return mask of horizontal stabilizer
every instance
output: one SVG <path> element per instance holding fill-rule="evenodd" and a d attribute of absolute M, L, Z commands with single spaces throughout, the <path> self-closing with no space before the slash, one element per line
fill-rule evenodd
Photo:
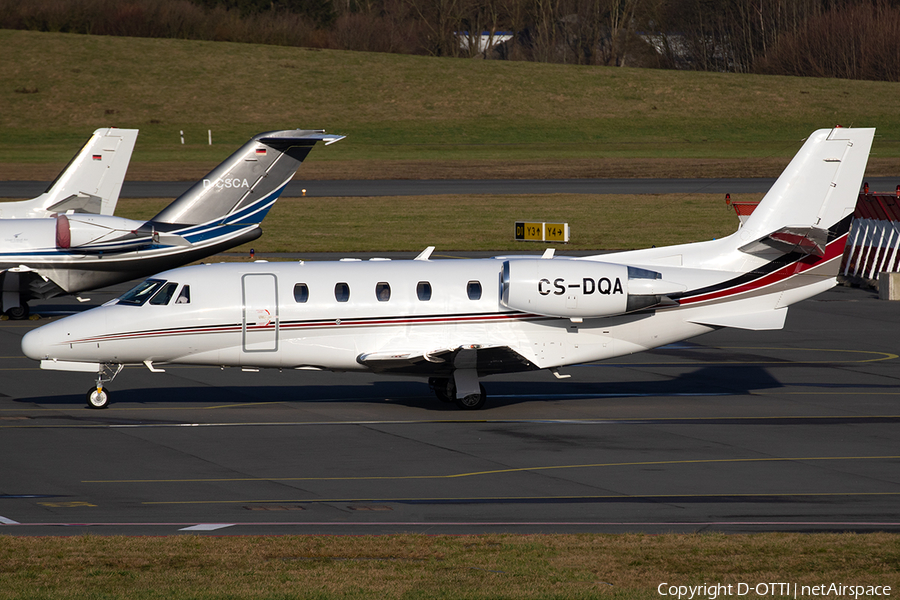
<path fill-rule="evenodd" d="M 817 227 L 787 226 L 739 248 L 740 251 L 750 254 L 758 254 L 770 252 L 774 250 L 787 254 L 794 252 L 800 253 L 805 255 L 824 256 L 828 238 L 828 231 Z"/>
<path fill-rule="evenodd" d="M 154 242 L 165 245 L 174 246 L 189 247 L 193 245 L 189 240 L 182 236 L 177 234 L 156 232 L 153 235 Z"/>
<path fill-rule="evenodd" d="M 71 211 L 77 213 L 101 214 L 103 199 L 97 196 L 81 193 L 71 195 L 66 198 L 47 207 L 47 210 L 54 213 L 65 213 Z"/>
<path fill-rule="evenodd" d="M 259 138 L 260 142 L 273 146 L 287 146 L 310 141 L 322 141 L 328 146 L 343 139 L 347 136 L 334 134 L 326 134 L 323 130 L 308 132 L 298 130 L 299 134 L 292 136 L 288 135 L 272 136 L 267 136 Z"/>
<path fill-rule="evenodd" d="M 726 327 L 751 330 L 776 330 L 783 329 L 788 307 L 780 308 L 755 312 L 718 315 L 688 319 L 688 322 L 704 325 L 719 327 Z"/>

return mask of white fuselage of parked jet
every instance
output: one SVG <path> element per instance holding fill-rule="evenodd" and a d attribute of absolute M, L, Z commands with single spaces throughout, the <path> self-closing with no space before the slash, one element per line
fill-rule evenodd
<path fill-rule="evenodd" d="M 690 323 L 688 308 L 623 314 L 630 291 L 653 279 L 628 279 L 626 269 L 612 263 L 581 259 L 500 258 L 465 260 L 384 260 L 293 263 L 267 262 L 198 265 L 163 273 L 147 281 L 158 282 L 142 304 L 121 299 L 89 316 L 103 319 L 102 328 L 86 314 L 67 318 L 67 335 L 53 351 L 54 360 L 129 363 L 155 362 L 302 369 L 409 371 L 430 375 L 445 371 L 442 353 L 463 348 L 512 350 L 499 371 L 549 368 L 636 352 L 709 331 L 712 327 Z M 528 286 L 534 299 L 560 300 L 560 307 L 599 300 L 622 306 L 606 318 L 559 317 L 515 309 L 503 304 L 503 267 L 530 267 L 542 260 L 547 263 L 547 276 L 530 281 L 512 281 L 511 292 L 519 285 Z M 670 275 L 700 288 L 716 280 L 690 271 Z M 154 302 L 151 297 L 167 285 L 175 289 Z M 188 292 L 182 303 L 175 300 L 187 286 Z M 582 287 L 575 292 L 570 281 Z M 116 333 L 96 335 L 99 330 Z"/>
<path fill-rule="evenodd" d="M 27 316 L 27 300 L 82 292 L 144 276 L 198 260 L 261 236 L 261 223 L 313 146 L 318 142 L 333 143 L 344 136 L 326 134 L 320 130 L 284 130 L 258 134 L 207 175 L 150 220 L 140 221 L 104 214 L 63 213 L 43 218 L 0 219 L 0 288 L 3 310 L 15 318 Z M 113 130 L 119 136 L 132 130 Z"/>
<path fill-rule="evenodd" d="M 783 323 L 787 305 L 833 286 L 835 279 L 820 272 L 840 259 L 839 239 L 825 261 L 806 268 L 796 263 L 773 271 L 753 284 L 741 285 L 733 271 L 672 266 L 638 267 L 617 263 L 618 254 L 581 258 L 503 257 L 467 260 L 364 260 L 203 264 L 162 273 L 146 281 L 136 294 L 30 333 L 22 346 L 28 356 L 53 359 L 42 361 L 43 368 L 77 369 L 79 363 L 96 372 L 98 363 L 226 365 L 256 368 L 364 370 L 449 378 L 468 356 L 479 375 L 549 368 L 629 354 L 685 339 L 725 325 L 755 329 L 779 328 Z M 46 350 L 52 336 L 56 339 L 51 351 Z"/>

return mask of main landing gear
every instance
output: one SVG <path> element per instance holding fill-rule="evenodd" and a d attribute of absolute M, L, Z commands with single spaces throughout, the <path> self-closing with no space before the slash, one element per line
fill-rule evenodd
<path fill-rule="evenodd" d="M 14 306 L 6 310 L 5 313 L 10 320 L 24 320 L 29 316 L 30 312 L 30 308 L 27 303 L 23 301 L 18 306 Z"/>
<path fill-rule="evenodd" d="M 455 378 L 447 378 L 433 377 L 429 379 L 429 386 L 433 391 L 438 399 L 443 402 L 451 402 L 455 403 L 457 407 L 463 410 L 477 410 L 483 408 L 485 404 L 487 396 L 484 388 L 479 382 L 478 386 L 479 392 L 465 395 L 461 398 L 457 398 Z"/>
<path fill-rule="evenodd" d="M 105 363 L 100 365 L 95 386 L 88 390 L 86 398 L 88 408 L 97 409 L 102 409 L 108 407 L 110 400 L 110 392 L 103 385 L 114 380 L 124 366 L 123 364 L 113 364 Z"/>

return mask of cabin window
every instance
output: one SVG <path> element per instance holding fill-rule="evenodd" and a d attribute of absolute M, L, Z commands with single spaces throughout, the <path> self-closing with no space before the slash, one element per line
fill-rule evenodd
<path fill-rule="evenodd" d="M 295 302 L 300 303 L 306 303 L 309 298 L 309 289 L 306 283 L 298 283 L 294 285 L 293 294 Z"/>
<path fill-rule="evenodd" d="M 152 297 L 149 302 L 152 305 L 167 305 L 173 296 L 179 284 L 173 282 L 169 282 L 164 285 Z"/>
<path fill-rule="evenodd" d="M 119 298 L 117 304 L 137 306 L 141 306 L 150 298 L 154 295 L 158 289 L 166 283 L 164 280 L 148 279 L 133 288 Z"/>
<path fill-rule="evenodd" d="M 335 299 L 339 302 L 348 302 L 350 297 L 350 289 L 348 284 L 344 282 L 340 282 L 335 285 L 334 294 L 335 292 Z"/>
<path fill-rule="evenodd" d="M 432 294 L 432 288 L 430 283 L 426 281 L 420 281 L 417 285 L 417 296 L 420 301 L 430 301 Z"/>
<path fill-rule="evenodd" d="M 480 300 L 482 295 L 482 287 L 480 281 L 469 281 L 467 285 L 467 295 L 470 300 Z"/>
<path fill-rule="evenodd" d="M 391 289 L 389 283 L 385 282 L 380 282 L 376 284 L 375 290 L 376 297 L 379 302 L 386 302 L 390 300 L 391 294 Z"/>
<path fill-rule="evenodd" d="M 185 284 L 182 288 L 175 302 L 177 304 L 190 304 L 190 285 Z"/>

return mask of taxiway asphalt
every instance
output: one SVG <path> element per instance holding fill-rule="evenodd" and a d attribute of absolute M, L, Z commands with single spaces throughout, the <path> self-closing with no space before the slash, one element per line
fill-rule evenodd
<path fill-rule="evenodd" d="M 288 184 L 282 197 L 349 197 L 454 194 L 631 194 L 765 193 L 776 179 L 760 178 L 682 179 L 662 178 L 551 179 L 479 180 L 303 180 L 301 171 L 299 177 Z M 195 182 L 125 181 L 121 194 L 122 198 L 142 198 L 151 197 L 174 198 L 185 192 Z M 0 181 L 0 198 L 33 198 L 47 189 L 47 182 L 21 181 Z M 900 177 L 876 177 L 867 179 L 870 189 L 891 192 L 900 184 Z"/>
<path fill-rule="evenodd" d="M 838 288 L 790 308 L 785 330 L 764 332 L 722 330 L 687 342 L 628 357 L 562 369 L 573 377 L 557 381 L 547 371 L 486 378 L 487 408 L 467 413 L 436 400 L 422 380 L 352 374 L 171 367 L 161 374 L 128 367 L 111 385 L 113 405 L 103 411 L 85 408 L 84 396 L 93 379 L 87 374 L 39 371 L 37 363 L 22 357 L 18 344 L 25 332 L 47 321 L 0 321 L 0 533 L 16 535 L 120 534 L 169 535 L 198 532 L 216 535 L 332 533 L 338 534 L 527 532 L 900 531 L 900 306 L 860 289 Z M 58 299 L 35 307 L 46 314 L 83 308 Z M 94 305 L 127 287 L 92 293 Z"/>

